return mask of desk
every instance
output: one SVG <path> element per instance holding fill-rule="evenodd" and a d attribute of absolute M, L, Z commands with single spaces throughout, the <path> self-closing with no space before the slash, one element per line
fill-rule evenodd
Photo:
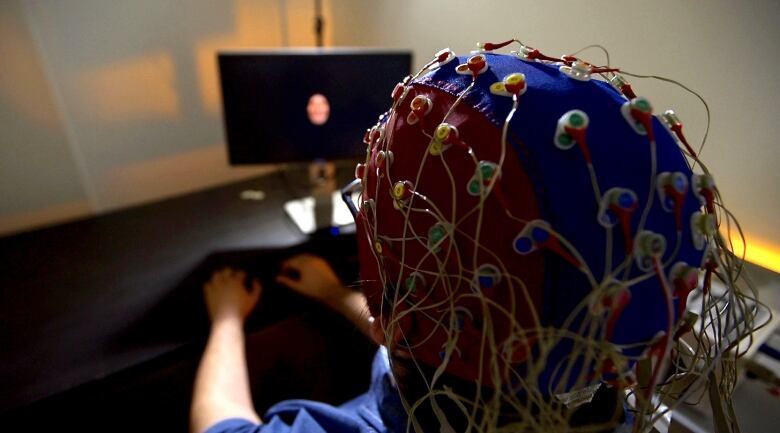
<path fill-rule="evenodd" d="M 310 240 L 300 233 L 284 215 L 281 203 L 294 197 L 285 178 L 277 173 L 146 205 L 0 239 L 0 418 L 36 416 L 41 408 L 61 406 L 75 388 L 90 405 L 119 389 L 152 382 L 159 369 L 142 367 L 162 359 L 163 370 L 187 371 L 186 380 L 197 361 L 209 327 L 202 300 L 201 285 L 212 269 L 224 264 L 243 267 L 267 281 L 263 303 L 247 324 L 250 331 L 268 327 L 301 314 L 309 314 L 303 320 L 320 320 L 318 306 L 287 291 L 272 287 L 269 281 L 281 257 L 303 250 L 354 248 L 350 238 Z M 263 201 L 239 200 L 241 191 L 259 188 L 268 194 Z M 345 279 L 355 272 L 356 256 L 351 263 L 342 262 L 338 271 Z"/>

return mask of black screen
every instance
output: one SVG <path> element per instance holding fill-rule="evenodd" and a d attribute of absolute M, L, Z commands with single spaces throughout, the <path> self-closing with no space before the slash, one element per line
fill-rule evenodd
<path fill-rule="evenodd" d="M 364 153 L 363 135 L 392 104 L 390 93 L 395 85 L 411 72 L 411 56 L 410 52 L 363 50 L 311 50 L 307 51 L 278 50 L 258 52 L 225 52 L 218 54 L 225 126 L 230 164 L 245 164 L 344 159 L 356 157 Z"/>

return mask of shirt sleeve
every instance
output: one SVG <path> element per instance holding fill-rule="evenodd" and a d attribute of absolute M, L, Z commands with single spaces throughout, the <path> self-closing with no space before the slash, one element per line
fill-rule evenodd
<path fill-rule="evenodd" d="M 260 433 L 262 425 L 259 425 L 245 419 L 237 418 L 230 418 L 218 422 L 207 429 L 204 433 Z"/>
<path fill-rule="evenodd" d="M 359 415 L 356 410 L 337 408 L 323 403 L 299 400 L 295 401 L 291 400 L 280 403 L 271 408 L 264 418 L 267 422 L 259 425 L 245 419 L 235 418 L 226 419 L 218 422 L 209 428 L 205 433 L 350 433 L 381 432 L 385 430 L 380 425 L 375 425 Z"/>
<path fill-rule="evenodd" d="M 205 431 L 204 433 L 289 433 L 318 432 L 325 431 L 316 426 L 317 430 L 311 430 L 312 427 L 308 421 L 308 417 L 305 415 L 301 417 L 296 416 L 292 424 L 286 423 L 277 417 L 271 418 L 268 423 L 261 424 L 257 424 L 248 420 L 237 418 L 226 419 L 218 422 Z"/>

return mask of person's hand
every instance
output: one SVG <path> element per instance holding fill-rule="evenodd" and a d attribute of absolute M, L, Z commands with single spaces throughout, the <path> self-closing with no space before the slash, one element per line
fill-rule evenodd
<path fill-rule="evenodd" d="M 242 322 L 249 315 L 256 305 L 262 292 L 262 287 L 257 279 L 252 280 L 251 290 L 245 286 L 246 273 L 229 268 L 225 268 L 213 273 L 212 278 L 204 284 L 204 295 L 207 308 L 210 317 L 213 323 L 226 318 L 239 318 Z"/>
<path fill-rule="evenodd" d="M 352 290 L 344 286 L 330 266 L 325 260 L 319 257 L 307 254 L 303 254 L 290 258 L 282 264 L 281 271 L 276 278 L 277 282 L 297 292 L 312 298 L 324 304 L 343 316 L 350 321 L 368 337 L 373 338 L 371 327 L 374 322 L 370 315 L 365 296 L 360 292 Z"/>
<path fill-rule="evenodd" d="M 352 291 L 346 289 L 328 263 L 322 258 L 308 254 L 302 254 L 289 259 L 282 264 L 280 273 L 276 278 L 277 282 L 299 293 L 331 306 L 339 302 Z"/>

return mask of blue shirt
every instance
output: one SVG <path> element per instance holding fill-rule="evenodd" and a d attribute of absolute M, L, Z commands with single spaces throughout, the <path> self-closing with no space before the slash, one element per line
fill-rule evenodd
<path fill-rule="evenodd" d="M 386 349 L 382 345 L 373 359 L 370 389 L 367 392 L 338 407 L 319 402 L 303 400 L 290 400 L 279 403 L 270 408 L 263 418 L 267 423 L 259 425 L 244 419 L 234 418 L 223 420 L 210 427 L 205 433 L 316 433 L 335 432 L 376 433 L 398 433 L 406 431 L 407 417 L 391 375 Z"/>

